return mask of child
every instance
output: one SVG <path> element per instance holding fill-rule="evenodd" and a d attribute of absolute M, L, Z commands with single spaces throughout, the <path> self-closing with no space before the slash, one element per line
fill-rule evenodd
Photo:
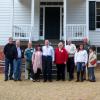
<path fill-rule="evenodd" d="M 86 63 L 87 65 L 88 55 L 86 50 L 84 50 L 83 45 L 82 43 L 79 47 L 79 51 L 78 48 L 75 54 L 75 58 L 74 56 L 75 65 L 77 66 L 77 78 L 76 82 L 79 82 L 80 80 L 80 73 L 81 75 L 81 82 L 83 82 L 83 76 Z"/>
<path fill-rule="evenodd" d="M 90 47 L 89 52 L 89 60 L 88 64 L 89 78 L 90 82 L 95 82 L 96 81 L 94 71 L 95 66 L 96 68 L 96 62 L 97 58 L 95 52 L 95 48 L 94 47 Z"/>
<path fill-rule="evenodd" d="M 39 83 L 40 79 L 40 75 L 42 68 L 42 53 L 40 45 L 37 45 L 35 49 L 35 51 L 32 56 L 32 62 L 33 66 L 34 78 L 33 82 L 38 81 Z"/>

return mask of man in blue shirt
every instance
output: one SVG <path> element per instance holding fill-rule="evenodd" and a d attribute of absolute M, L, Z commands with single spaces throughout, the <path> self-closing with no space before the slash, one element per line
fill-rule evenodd
<path fill-rule="evenodd" d="M 28 79 L 33 79 L 33 75 L 32 62 L 32 55 L 34 51 L 34 49 L 32 47 L 32 42 L 30 42 L 28 43 L 28 47 L 29 48 L 25 49 L 24 55 L 25 59 L 25 63 L 26 69 L 28 72 Z"/>

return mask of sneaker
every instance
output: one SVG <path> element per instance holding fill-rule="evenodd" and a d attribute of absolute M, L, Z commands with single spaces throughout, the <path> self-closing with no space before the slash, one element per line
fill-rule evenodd
<path fill-rule="evenodd" d="M 30 78 L 31 81 L 33 81 L 33 78 Z"/>

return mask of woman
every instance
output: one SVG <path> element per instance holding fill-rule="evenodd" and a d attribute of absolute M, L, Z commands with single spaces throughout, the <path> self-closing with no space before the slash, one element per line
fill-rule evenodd
<path fill-rule="evenodd" d="M 90 82 L 95 82 L 96 81 L 94 71 L 94 69 L 96 66 L 97 57 L 95 52 L 95 48 L 94 47 L 90 47 L 89 52 L 89 60 L 88 64 L 89 78 Z"/>
<path fill-rule="evenodd" d="M 87 66 L 88 55 L 86 49 L 85 51 L 82 43 L 79 47 L 79 51 L 78 49 L 77 52 L 75 54 L 75 59 L 74 57 L 75 63 L 75 64 L 77 67 L 77 78 L 76 82 L 79 82 L 80 80 L 79 81 L 80 77 L 80 73 L 81 75 L 81 82 L 83 82 L 83 76 L 85 68 L 86 64 Z"/>
<path fill-rule="evenodd" d="M 55 61 L 57 69 L 57 81 L 58 81 L 62 79 L 64 82 L 65 80 L 65 66 L 66 62 L 68 59 L 68 54 L 66 50 L 64 49 L 63 44 L 61 41 L 58 45 L 58 48 L 55 49 Z"/>
<path fill-rule="evenodd" d="M 35 51 L 32 56 L 32 61 L 33 67 L 34 77 L 34 81 L 33 79 L 34 82 L 37 81 L 39 82 L 40 80 L 40 75 L 42 68 L 42 53 L 40 45 L 36 45 L 35 50 Z"/>

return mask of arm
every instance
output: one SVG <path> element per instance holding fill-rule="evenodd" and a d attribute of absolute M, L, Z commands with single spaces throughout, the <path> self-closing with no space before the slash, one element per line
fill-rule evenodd
<path fill-rule="evenodd" d="M 33 51 L 32 58 L 32 64 L 34 64 L 35 54 Z"/>
<path fill-rule="evenodd" d="M 52 48 L 52 60 L 54 63 L 55 58 L 54 60 L 55 56 L 54 58 L 55 55 L 53 47 Z"/>
<path fill-rule="evenodd" d="M 85 56 L 84 54 L 85 58 L 85 64 L 87 64 L 88 60 L 88 54 L 86 50 L 85 51 Z"/>

